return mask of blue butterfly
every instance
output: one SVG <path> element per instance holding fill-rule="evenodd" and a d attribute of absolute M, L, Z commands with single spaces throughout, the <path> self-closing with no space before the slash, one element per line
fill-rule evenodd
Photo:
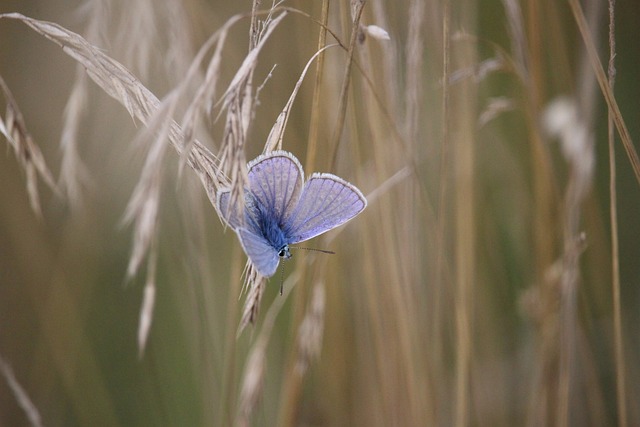
<path fill-rule="evenodd" d="M 217 193 L 217 208 L 225 222 L 236 232 L 245 252 L 258 272 L 265 277 L 271 277 L 277 269 L 280 258 L 290 259 L 289 245 L 305 241 L 343 224 L 362 212 L 368 203 L 359 189 L 337 176 L 326 173 L 314 173 L 307 181 L 303 183 L 303 169 L 297 158 L 287 151 L 273 151 L 256 158 L 248 164 L 248 187 L 245 192 L 243 213 L 230 204 L 230 189 L 222 188 Z"/>

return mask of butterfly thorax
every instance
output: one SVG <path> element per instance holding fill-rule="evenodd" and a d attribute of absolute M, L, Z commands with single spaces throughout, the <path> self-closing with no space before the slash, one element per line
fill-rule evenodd
<path fill-rule="evenodd" d="M 277 252 L 281 258 L 289 259 L 291 256 L 287 242 L 287 238 L 278 220 L 274 215 L 270 215 L 264 207 L 260 206 L 259 209 L 259 229 L 262 235 Z"/>

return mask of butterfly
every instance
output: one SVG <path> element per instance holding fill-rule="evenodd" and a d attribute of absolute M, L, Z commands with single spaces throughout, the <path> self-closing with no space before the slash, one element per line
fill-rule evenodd
<path fill-rule="evenodd" d="M 227 225 L 236 232 L 245 252 L 258 272 L 265 277 L 271 277 L 276 271 L 281 258 L 287 259 L 291 257 L 289 245 L 305 241 L 345 223 L 363 211 L 367 205 L 367 200 L 358 188 L 339 177 L 328 173 L 313 173 L 305 183 L 303 169 L 297 158 L 289 152 L 280 150 L 263 154 L 248 163 L 248 186 L 244 193 L 244 207 L 241 212 L 238 207 L 230 205 L 231 193 L 230 188 L 222 188 L 217 192 L 216 199 L 217 208 Z"/>

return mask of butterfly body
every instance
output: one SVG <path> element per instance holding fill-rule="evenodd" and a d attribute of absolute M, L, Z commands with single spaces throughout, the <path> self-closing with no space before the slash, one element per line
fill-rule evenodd
<path fill-rule="evenodd" d="M 274 249 L 278 252 L 279 257 L 287 259 L 291 257 L 287 242 L 290 241 L 290 237 L 287 237 L 283 229 L 284 224 L 282 224 L 281 219 L 274 216 L 271 212 L 252 196 L 251 192 L 247 189 L 245 192 L 245 200 L 252 199 L 249 203 L 250 208 L 245 207 L 245 224 L 250 224 L 254 233 L 263 237 L 270 245 Z"/>
<path fill-rule="evenodd" d="M 243 208 L 231 204 L 231 189 L 220 189 L 217 194 L 217 208 L 222 218 L 237 233 L 244 250 L 260 274 L 268 278 L 275 273 L 280 258 L 290 259 L 289 245 L 304 241 L 323 233 L 344 223 L 356 216 L 366 207 L 366 199 L 355 186 L 332 174 L 313 174 L 307 181 L 303 183 L 303 170 L 298 160 L 292 154 L 285 151 L 274 151 L 257 158 L 248 164 L 249 185 L 245 192 Z"/>

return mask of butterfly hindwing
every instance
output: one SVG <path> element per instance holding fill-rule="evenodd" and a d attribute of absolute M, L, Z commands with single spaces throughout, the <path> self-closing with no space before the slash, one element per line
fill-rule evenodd
<path fill-rule="evenodd" d="M 367 204 L 366 199 L 356 187 L 344 180 L 334 175 L 325 173 L 321 174 L 316 173 L 305 183 L 298 203 L 291 216 L 287 218 L 284 231 L 289 243 L 298 243 L 319 235 L 348 221 L 364 210 Z"/>
<path fill-rule="evenodd" d="M 243 248 L 246 253 L 258 272 L 265 277 L 271 277 L 275 272 L 279 263 L 279 258 L 277 250 L 269 244 L 265 238 L 254 233 L 244 228 L 239 228 L 237 231 L 239 237 Z"/>
<path fill-rule="evenodd" d="M 217 205 L 218 209 L 226 223 L 234 230 L 243 227 L 248 229 L 255 233 L 260 233 L 260 218 L 261 214 L 260 209 L 253 195 L 249 191 L 245 191 L 244 204 L 244 209 L 241 213 L 236 205 L 230 206 L 231 193 L 231 189 L 220 189 L 217 195 Z"/>
<path fill-rule="evenodd" d="M 231 207 L 229 203 L 231 196 L 231 189 L 220 189 L 217 194 L 217 207 L 221 216 L 230 227 L 235 230 L 243 224 L 243 213 L 238 212 L 236 206 Z"/>

